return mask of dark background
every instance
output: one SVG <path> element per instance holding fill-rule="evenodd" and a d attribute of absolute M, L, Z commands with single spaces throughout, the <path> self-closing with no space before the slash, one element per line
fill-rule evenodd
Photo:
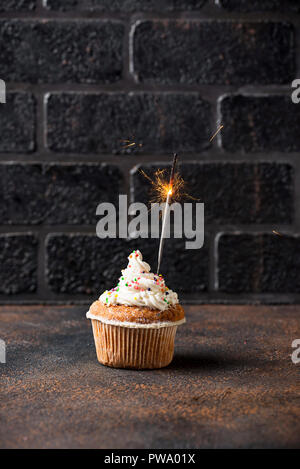
<path fill-rule="evenodd" d="M 116 202 L 119 193 L 131 193 L 131 200 L 143 201 L 148 199 L 146 182 L 139 174 L 137 165 L 142 166 L 149 174 L 170 161 L 172 151 L 179 152 L 182 173 L 189 184 L 189 191 L 205 203 L 206 238 L 204 247 L 198 251 L 184 250 L 184 240 L 167 241 L 162 270 L 170 287 L 176 289 L 183 300 L 207 302 L 300 302 L 300 161 L 300 106 L 291 102 L 291 82 L 299 77 L 300 1 L 290 0 L 207 0 L 124 1 L 118 0 L 2 0 L 0 7 L 0 78 L 7 82 L 7 103 L 0 106 L 0 302 L 84 301 L 89 302 L 115 283 L 131 249 L 141 248 L 145 259 L 156 266 L 158 240 L 99 240 L 95 234 L 97 204 L 105 201 Z M 131 139 L 139 144 L 135 147 L 123 149 L 121 139 Z M 209 140 L 221 122 L 225 127 L 211 145 Z"/>

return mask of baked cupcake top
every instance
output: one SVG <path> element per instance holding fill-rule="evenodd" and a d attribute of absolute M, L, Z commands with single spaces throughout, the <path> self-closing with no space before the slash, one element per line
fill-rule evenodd
<path fill-rule="evenodd" d="M 107 306 L 120 305 L 142 307 L 146 307 L 160 311 L 164 311 L 178 303 L 178 295 L 167 287 L 162 275 L 156 275 L 150 272 L 150 265 L 143 261 L 141 251 L 137 250 L 131 253 L 128 258 L 129 262 L 127 268 L 122 270 L 122 274 L 116 287 L 105 291 L 99 298 L 100 302 Z"/>
<path fill-rule="evenodd" d="M 163 311 L 156 309 L 152 309 L 145 306 L 137 306 L 115 305 L 106 306 L 101 301 L 97 300 L 91 306 L 87 314 L 87 318 L 99 320 L 105 323 L 115 325 L 121 325 L 128 327 L 147 327 L 156 328 L 165 327 L 171 325 L 178 325 L 185 322 L 185 317 L 183 308 L 179 303 Z"/>

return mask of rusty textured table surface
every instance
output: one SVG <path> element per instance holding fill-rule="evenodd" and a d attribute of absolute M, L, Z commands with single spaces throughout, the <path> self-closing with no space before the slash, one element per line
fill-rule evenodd
<path fill-rule="evenodd" d="M 186 307 L 188 323 L 180 328 L 177 337 L 174 362 L 167 368 L 153 371 L 139 371 L 111 369 L 97 363 L 90 324 L 84 317 L 84 306 L 53 306 L 0 307 L 0 338 L 7 342 L 7 363 L 0 366 L 0 448 L 199 448 L 230 447 L 271 448 L 300 447 L 300 366 L 291 362 L 291 342 L 300 337 L 300 306 L 226 306 L 202 305 Z"/>

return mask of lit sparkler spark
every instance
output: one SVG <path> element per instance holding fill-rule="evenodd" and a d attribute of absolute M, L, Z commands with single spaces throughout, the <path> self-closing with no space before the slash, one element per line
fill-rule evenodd
<path fill-rule="evenodd" d="M 272 232 L 277 235 L 282 237 L 284 235 L 279 232 L 275 230 L 272 231 Z"/>
<path fill-rule="evenodd" d="M 128 139 L 123 139 L 125 140 L 121 140 L 121 144 L 122 143 L 126 144 L 122 147 L 124 149 L 132 147 L 140 147 L 144 146 L 140 143 L 138 143 Z"/>
<path fill-rule="evenodd" d="M 174 174 L 172 184 L 172 188 L 170 186 L 170 182 L 167 169 L 159 169 L 154 173 L 154 177 L 153 179 L 149 176 L 142 170 L 139 172 L 151 183 L 150 196 L 150 203 L 160 203 L 165 202 L 168 196 L 170 189 L 172 189 L 172 201 L 177 201 L 184 196 L 193 199 L 193 198 L 184 192 L 185 186 L 185 182 L 178 172 L 174 170 Z"/>
<path fill-rule="evenodd" d="M 211 136 L 210 142 L 214 141 L 213 140 L 217 135 L 224 127 L 224 125 L 220 125 L 219 127 L 212 137 Z"/>

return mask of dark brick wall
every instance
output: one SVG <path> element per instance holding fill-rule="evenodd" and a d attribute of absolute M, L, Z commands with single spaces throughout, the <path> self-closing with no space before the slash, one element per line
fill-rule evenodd
<path fill-rule="evenodd" d="M 142 167 L 150 176 L 159 167 L 168 167 L 173 150 L 180 154 L 180 169 L 188 184 L 188 192 L 205 204 L 205 244 L 201 250 L 184 250 L 184 240 L 167 240 L 162 268 L 168 283 L 185 301 L 216 302 L 300 302 L 300 106 L 291 102 L 291 82 L 300 76 L 300 8 L 298 0 L 100 0 L 2 0 L 0 7 L 0 78 L 7 83 L 7 104 L 0 104 L 0 302 L 89 302 L 114 284 L 130 250 L 140 248 L 149 262 L 155 268 L 158 240 L 98 239 L 95 234 L 97 205 L 101 202 L 117 202 L 119 193 L 127 193 L 133 201 L 148 201 L 150 187 L 139 171 Z M 221 122 L 225 128 L 211 143 L 210 138 Z M 126 149 L 121 142 L 127 138 L 138 144 Z"/>
<path fill-rule="evenodd" d="M 46 142 L 50 150 L 57 153 L 68 152 L 105 154 L 122 152 L 121 140 L 131 135 L 133 131 L 143 146 L 139 148 L 139 153 L 153 153 L 169 152 L 173 148 L 181 152 L 202 151 L 209 147 L 211 108 L 210 104 L 197 93 L 176 94 L 172 93 L 109 93 L 87 94 L 78 93 L 74 94 L 69 92 L 64 94 L 54 94 L 49 96 L 47 104 L 47 117 Z"/>
<path fill-rule="evenodd" d="M 295 71 L 293 39 L 293 27 L 287 24 L 270 22 L 266 23 L 217 21 L 213 22 L 180 20 L 149 21 L 138 22 L 132 31 L 133 37 L 133 44 L 132 49 L 134 74 L 136 81 L 144 83 L 177 84 L 243 85 L 250 84 L 279 84 L 286 83 L 292 79 Z M 255 66 L 256 74 L 252 73 Z"/>

